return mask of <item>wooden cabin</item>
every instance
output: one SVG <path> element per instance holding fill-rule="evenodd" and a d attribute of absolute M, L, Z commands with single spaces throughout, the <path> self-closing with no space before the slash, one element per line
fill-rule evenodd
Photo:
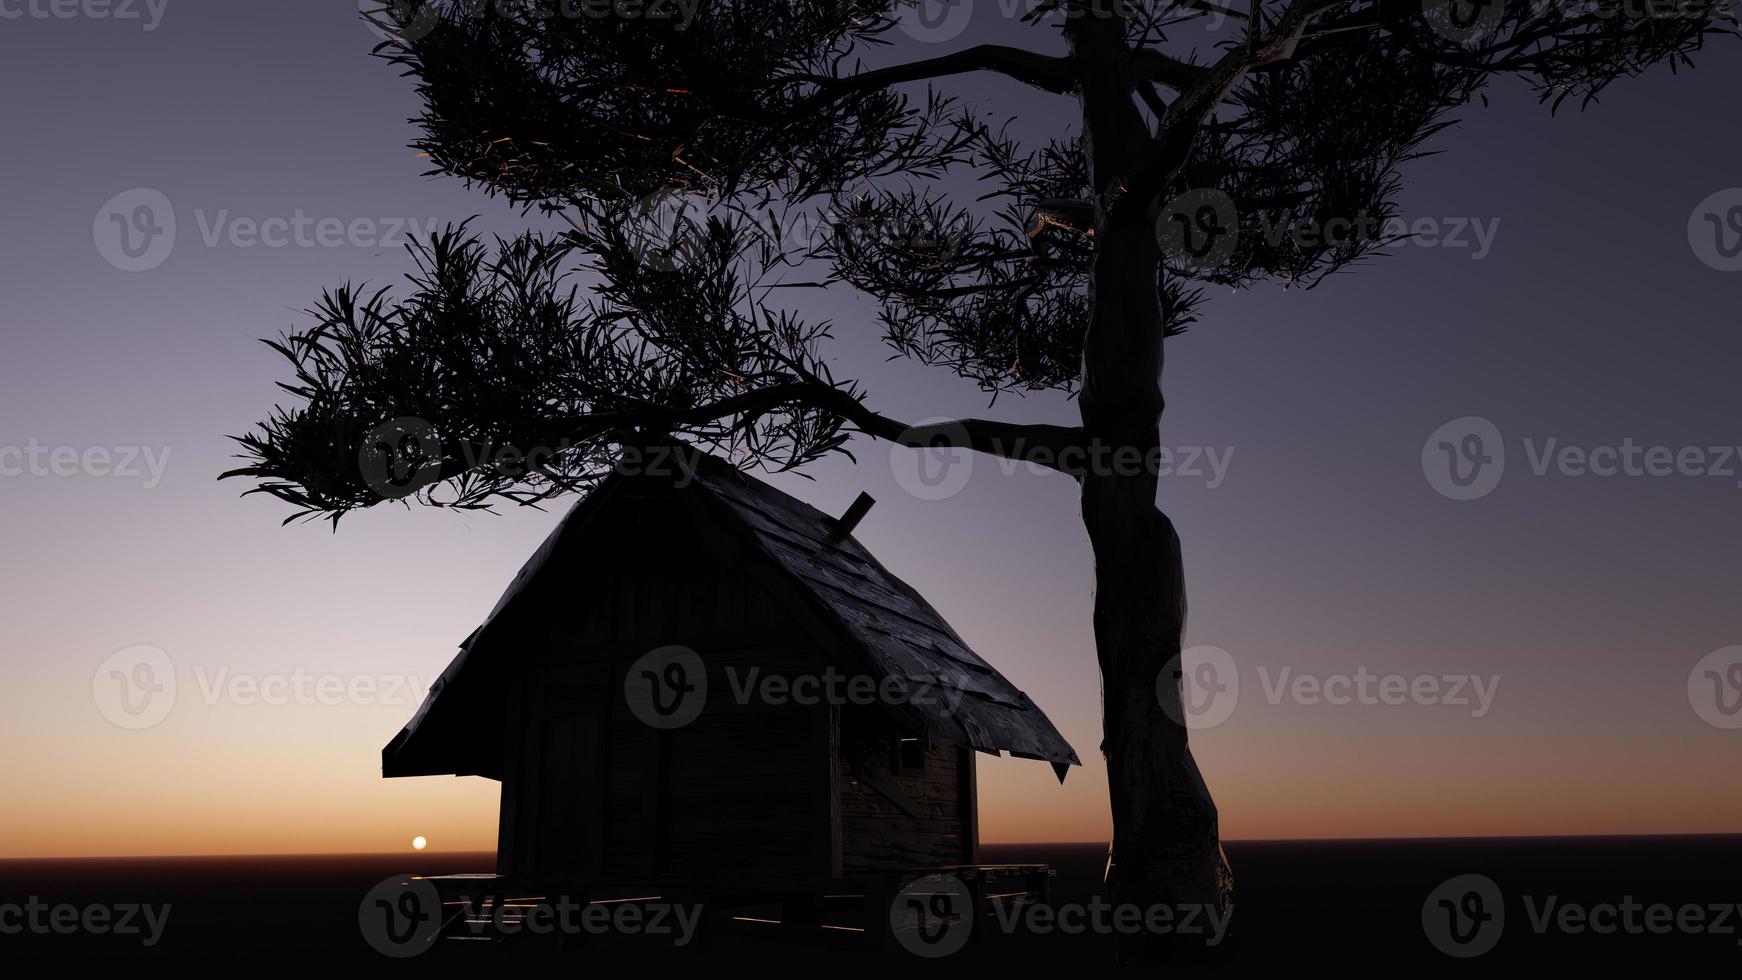
<path fill-rule="evenodd" d="M 383 750 L 384 776 L 480 775 L 501 781 L 498 874 L 544 881 L 607 882 L 685 877 L 700 880 L 833 880 L 861 872 L 977 863 L 976 751 L 1052 762 L 1061 780 L 1077 755 L 1032 701 L 971 650 L 924 599 L 875 560 L 846 525 L 712 457 L 692 452 L 693 476 L 610 476 L 574 506 L 516 577 L 484 623 L 470 636 L 411 721 Z M 643 721 L 630 701 L 640 680 L 632 668 L 652 651 L 675 646 L 694 651 L 706 675 L 706 703 L 687 725 L 658 728 Z M 830 676 L 901 693 L 901 697 L 781 699 L 742 695 L 748 686 Z"/>

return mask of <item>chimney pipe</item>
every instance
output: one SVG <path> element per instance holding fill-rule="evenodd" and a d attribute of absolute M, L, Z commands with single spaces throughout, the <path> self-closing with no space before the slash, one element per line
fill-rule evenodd
<path fill-rule="evenodd" d="M 869 494 L 861 492 L 845 513 L 837 520 L 833 535 L 837 540 L 848 537 L 876 502 Z"/>

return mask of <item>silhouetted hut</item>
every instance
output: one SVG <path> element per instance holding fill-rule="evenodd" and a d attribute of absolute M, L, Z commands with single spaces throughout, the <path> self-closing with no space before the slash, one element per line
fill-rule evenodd
<path fill-rule="evenodd" d="M 637 881 L 678 875 L 704 880 L 827 880 L 869 871 L 977 863 L 975 750 L 1049 761 L 1061 778 L 1078 757 L 1036 705 L 968 647 L 924 599 L 875 560 L 850 534 L 869 497 L 838 521 L 708 455 L 682 456 L 693 473 L 609 477 L 575 505 L 523 568 L 483 624 L 468 639 L 411 721 L 383 751 L 384 776 L 481 775 L 501 781 L 498 874 L 548 881 Z M 698 714 L 650 723 L 643 686 L 699 687 L 681 663 L 705 669 L 705 695 Z M 837 683 L 834 695 L 799 696 L 820 683 Z M 796 681 L 790 698 L 764 696 Z M 864 696 L 871 686 L 900 696 Z"/>

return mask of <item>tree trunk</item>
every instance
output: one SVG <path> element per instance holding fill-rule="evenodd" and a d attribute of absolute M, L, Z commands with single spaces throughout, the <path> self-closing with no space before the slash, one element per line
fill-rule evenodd
<path fill-rule="evenodd" d="M 1187 730 L 1179 704 L 1178 671 L 1186 607 L 1180 544 L 1173 525 L 1157 506 L 1158 476 L 1150 465 L 1162 414 L 1163 320 L 1158 288 L 1162 254 L 1152 224 L 1154 208 L 1114 208 L 1122 181 L 1152 142 L 1123 69 L 1129 52 L 1118 21 L 1091 15 L 1076 18 L 1066 29 L 1085 79 L 1081 97 L 1093 185 L 1100 190 L 1080 405 L 1085 437 L 1097 451 L 1082 478 L 1082 514 L 1096 561 L 1094 630 L 1103 684 L 1103 737 L 1114 831 L 1108 884 L 1111 902 L 1147 909 L 1160 904 L 1206 928 L 1211 910 L 1222 923 L 1232 907 L 1231 877 L 1220 848 L 1217 811 L 1188 747 Z M 1200 956 L 1212 934 L 1204 932 L 1119 936 L 1119 957 L 1123 964 Z M 1140 449 L 1144 467 L 1110 466 L 1118 458 L 1106 449 Z"/>
<path fill-rule="evenodd" d="M 1210 911 L 1222 922 L 1231 909 L 1231 879 L 1220 849 L 1217 810 L 1190 752 L 1179 695 L 1179 663 L 1186 606 L 1180 544 L 1172 523 L 1157 506 L 1158 477 L 1147 465 L 1138 469 L 1106 465 L 1115 455 L 1103 451 L 1082 478 L 1082 514 L 1095 557 L 1094 631 L 1103 684 L 1103 751 L 1107 763 L 1114 836 L 1109 877 L 1110 900 L 1117 905 L 1172 907 L 1175 922 L 1190 913 L 1204 933 L 1120 937 L 1121 962 L 1146 962 L 1198 953 L 1209 938 Z M 1112 231 L 1101 243 L 1094 312 L 1081 403 L 1085 432 L 1093 446 L 1141 448 L 1146 462 L 1159 442 L 1161 322 L 1155 292 L 1158 252 L 1153 233 L 1146 229 Z"/>

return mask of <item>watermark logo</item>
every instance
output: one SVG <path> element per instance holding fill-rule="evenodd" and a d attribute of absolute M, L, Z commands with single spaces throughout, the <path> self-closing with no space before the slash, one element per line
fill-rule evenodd
<path fill-rule="evenodd" d="M 168 717 L 176 701 L 176 676 L 173 663 L 165 650 L 149 645 L 134 645 L 113 653 L 99 664 L 92 676 L 92 695 L 99 712 L 112 723 L 124 729 L 139 730 L 155 727 Z"/>
<path fill-rule="evenodd" d="M 380 40 L 410 43 L 426 37 L 442 21 L 444 5 L 428 0 L 359 0 L 359 10 L 370 31 Z"/>
<path fill-rule="evenodd" d="M 439 892 L 430 881 L 400 874 L 386 879 L 369 890 L 358 907 L 358 921 L 361 934 L 370 947 L 387 957 L 406 958 L 421 954 L 431 949 L 442 928 L 442 904 Z"/>
<path fill-rule="evenodd" d="M 235 673 L 227 665 L 213 669 L 198 664 L 192 670 L 201 702 L 208 706 L 226 704 L 242 707 L 285 707 L 316 708 L 346 706 L 409 706 L 423 703 L 439 676 L 391 674 L 360 674 L 316 673 L 299 666 L 290 671 L 263 674 Z"/>
<path fill-rule="evenodd" d="M 1728 14 L 1729 2 L 1702 0 L 1532 0 L 1521 8 L 1504 0 L 1422 0 L 1422 18 L 1436 34 L 1461 46 L 1475 48 L 1492 41 L 1508 28 L 1507 17 L 1510 5 L 1514 19 L 1511 27 L 1521 26 L 1524 21 L 1554 17 L 1575 23 L 1606 22 L 1645 22 L 1678 19 L 1718 20 L 1729 31 L 1734 21 Z M 1652 24 L 1626 24 L 1633 29 L 1648 29 Z"/>
<path fill-rule="evenodd" d="M 931 707 L 945 716 L 954 716 L 967 691 L 941 678 L 883 676 L 843 673 L 830 666 L 817 673 L 783 674 L 777 673 L 763 674 L 761 667 L 740 668 L 730 665 L 725 671 L 729 692 L 736 705 L 797 706 L 829 705 L 858 707 L 915 705 Z"/>
<path fill-rule="evenodd" d="M 1229 195 L 1215 188 L 1199 188 L 1176 195 L 1163 208 L 1156 221 L 1157 240 L 1164 254 L 1178 266 L 1190 272 L 1223 265 L 1233 256 L 1240 237 L 1240 221 L 1237 208 Z"/>
<path fill-rule="evenodd" d="M 1716 728 L 1728 730 L 1742 729 L 1742 646 L 1730 646 L 1716 650 L 1702 658 L 1690 672 L 1687 683 L 1689 701 L 1697 715 L 1708 724 Z"/>
<path fill-rule="evenodd" d="M 1629 894 L 1614 900 L 1591 902 L 1571 901 L 1558 894 L 1525 894 L 1519 896 L 1524 913 L 1523 923 L 1531 935 L 1541 937 L 1550 935 L 1592 937 L 1668 935 L 1724 937 L 1736 946 L 1737 922 L 1742 921 L 1742 903 L 1726 902 L 1647 903 Z M 1506 898 L 1493 880 L 1481 874 L 1465 874 L 1448 879 L 1430 892 L 1422 907 L 1422 927 L 1429 942 L 1447 956 L 1464 960 L 1480 956 L 1495 948 L 1507 928 Z"/>
<path fill-rule="evenodd" d="M 359 12 L 369 29 L 380 41 L 412 44 L 427 37 L 446 19 L 479 19 L 492 16 L 527 22 L 539 20 L 590 21 L 666 21 L 674 24 L 677 31 L 686 30 L 698 17 L 702 0 L 495 0 L 465 4 L 450 0 L 359 0 Z"/>
<path fill-rule="evenodd" d="M 380 249 L 404 247 L 414 241 L 428 241 L 437 235 L 445 222 L 436 218 L 315 215 L 299 208 L 286 215 L 256 217 L 235 214 L 227 207 L 213 212 L 197 207 L 193 213 L 202 244 L 207 248 L 229 247 L 239 249 L 338 248 Z"/>
<path fill-rule="evenodd" d="M 386 499 L 403 499 L 439 480 L 442 467 L 441 443 L 430 423 L 416 417 L 402 417 L 378 425 L 365 436 L 359 448 L 359 470 L 366 485 Z"/>
<path fill-rule="evenodd" d="M 689 945 L 695 938 L 705 909 L 701 904 L 676 904 L 657 900 L 635 899 L 584 902 L 565 895 L 550 899 L 504 901 L 500 896 L 488 896 L 481 902 L 465 895 L 446 906 L 463 910 L 448 918 L 469 937 L 485 938 L 526 933 L 534 935 L 634 935 L 667 938 L 676 949 Z"/>
<path fill-rule="evenodd" d="M 1496 702 L 1501 675 L 1377 673 L 1363 665 L 1348 673 L 1298 672 L 1292 665 L 1275 669 L 1260 665 L 1256 672 L 1259 693 L 1266 704 L 1273 707 L 1286 703 L 1301 707 L 1392 707 L 1405 706 L 1468 708 L 1472 719 L 1486 718 Z M 1185 648 L 1158 673 L 1155 695 L 1164 712 L 1176 723 L 1193 730 L 1213 729 L 1229 720 L 1241 701 L 1241 677 L 1234 657 L 1222 647 L 1202 645 Z"/>
<path fill-rule="evenodd" d="M 624 224 L 629 249 L 642 269 L 660 272 L 670 272 L 678 269 L 705 250 L 699 225 L 705 207 L 697 195 L 672 188 L 652 192 L 637 201 Z"/>
<path fill-rule="evenodd" d="M 446 222 L 436 218 L 316 215 L 299 208 L 287 214 L 258 217 L 235 214 L 228 208 L 192 210 L 194 227 L 204 248 L 267 249 L 304 248 L 333 248 L 381 249 L 401 247 L 435 237 Z M 92 237 L 99 254 L 115 268 L 130 272 L 146 272 L 161 266 L 175 250 L 178 239 L 178 216 L 172 202 L 162 192 L 149 188 L 137 188 L 115 195 L 101 207 L 93 220 Z"/>
<path fill-rule="evenodd" d="M 1308 673 L 1296 674 L 1292 667 L 1284 667 L 1274 673 L 1262 666 L 1258 672 L 1265 700 L 1273 707 L 1286 701 L 1304 707 L 1357 705 L 1366 707 L 1416 705 L 1426 707 L 1468 707 L 1472 718 L 1485 718 L 1493 708 L 1501 681 L 1500 675 L 1450 674 L 1420 674 L 1409 676 L 1395 673 L 1383 674 L 1375 673 L 1363 665 L 1352 674 L 1342 673 L 1323 675 Z"/>
<path fill-rule="evenodd" d="M 1148 446 L 1114 444 L 1096 440 L 1058 444 L 1030 440 L 1022 436 L 985 438 L 972 449 L 965 425 L 959 421 L 935 418 L 906 429 L 891 442 L 889 465 L 897 484 L 908 494 L 920 500 L 937 501 L 954 497 L 968 485 L 978 456 L 988 456 L 1002 476 L 1009 477 L 1025 470 L 1034 475 L 1061 473 L 1076 477 L 1099 476 L 1134 478 L 1145 476 L 1186 481 L 1201 481 L 1209 491 L 1222 487 L 1229 473 L 1236 447 L 1194 445 Z"/>
<path fill-rule="evenodd" d="M 385 422 L 366 433 L 359 445 L 359 471 L 365 484 L 385 499 L 401 499 L 444 479 L 444 469 L 451 464 L 456 472 L 488 470 L 497 476 L 525 481 L 540 476 L 551 479 L 569 470 L 576 454 L 586 446 L 567 441 L 527 448 L 506 442 L 469 440 L 460 442 L 450 459 L 432 423 L 408 415 Z M 675 488 L 686 488 L 696 480 L 705 454 L 689 446 L 677 444 L 643 447 L 623 446 L 611 464 L 612 473 L 625 477 L 648 477 L 666 481 Z M 0 474 L 4 473 L 5 450 L 0 447 Z M 581 463 L 594 473 L 593 460 L 585 457 Z"/>
<path fill-rule="evenodd" d="M 1497 884 L 1490 878 L 1477 874 L 1467 874 L 1448 879 L 1429 893 L 1422 907 L 1421 920 L 1425 936 L 1435 948 L 1453 958 L 1472 958 L 1488 952 L 1498 943 L 1504 930 L 1505 916 L 1503 897 Z"/>
<path fill-rule="evenodd" d="M 958 878 L 948 875 L 929 875 L 909 883 L 898 892 L 889 910 L 889 923 L 892 934 L 902 948 L 913 955 L 925 958 L 939 958 L 951 955 L 962 949 L 971 937 L 974 925 L 974 900 L 966 885 Z"/>
<path fill-rule="evenodd" d="M 846 707 L 921 705 L 947 717 L 955 715 L 967 691 L 941 678 L 898 677 L 843 672 L 829 666 L 818 672 L 765 672 L 761 666 L 741 667 L 730 664 L 723 669 L 725 687 L 713 686 L 711 694 L 728 698 L 730 704 L 775 707 L 832 705 Z M 631 665 L 624 678 L 625 697 L 635 716 L 652 727 L 669 730 L 686 726 L 697 718 L 710 697 L 710 683 L 703 661 L 693 650 L 682 646 L 667 646 L 648 652 Z"/>
<path fill-rule="evenodd" d="M 932 960 L 959 952 L 972 938 L 976 929 L 992 929 L 1005 935 L 1029 934 L 1168 935 L 1191 937 L 1209 948 L 1220 945 L 1226 937 L 1233 909 L 1199 904 L 1113 904 L 1097 894 L 1087 901 L 1057 904 L 1035 901 L 1001 901 L 991 903 L 991 916 L 979 915 L 971 892 L 959 878 L 944 873 L 920 878 L 903 888 L 890 906 L 890 927 L 899 945 L 913 955 Z"/>
<path fill-rule="evenodd" d="M 1495 32 L 1504 17 L 1505 5 L 1501 0 L 1424 0 L 1422 7 L 1422 18 L 1435 33 L 1454 43 L 1463 45 L 1481 41 Z"/>
<path fill-rule="evenodd" d="M 1289 245 L 1306 255 L 1342 244 L 1369 243 L 1467 251 L 1472 261 L 1482 261 L 1493 252 L 1502 219 L 1498 217 L 1424 215 L 1411 219 L 1362 211 L 1351 214 L 1327 216 L 1298 214 L 1292 209 L 1256 208 L 1242 215 L 1229 195 L 1217 189 L 1205 188 L 1184 192 L 1170 200 L 1157 216 L 1155 231 L 1166 258 L 1181 270 L 1193 272 L 1224 265 L 1231 259 L 1241 240 L 1257 241 L 1274 250 Z"/>
<path fill-rule="evenodd" d="M 890 444 L 890 465 L 892 474 L 903 491 L 920 500 L 939 501 L 954 497 L 965 488 L 972 474 L 975 451 L 967 447 L 969 440 L 965 427 L 956 421 L 934 417 L 911 427 Z M 923 440 L 924 448 L 905 445 Z"/>
<path fill-rule="evenodd" d="M 1288 211 L 1259 209 L 1253 216 L 1258 237 L 1274 250 L 1289 241 L 1298 251 L 1310 253 L 1328 246 L 1362 241 L 1467 251 L 1472 261 L 1481 261 L 1492 253 L 1502 219 L 1465 216 L 1421 216 L 1409 221 L 1399 216 L 1381 217 L 1363 211 L 1353 217 L 1303 218 Z"/>
<path fill-rule="evenodd" d="M 442 935 L 465 939 L 499 939 L 520 934 L 540 936 L 635 935 L 668 939 L 674 947 L 685 947 L 696 939 L 705 909 L 701 904 L 677 904 L 654 899 L 587 901 L 564 894 L 554 897 L 508 898 L 500 893 L 481 897 L 463 894 L 446 903 L 430 881 L 404 875 L 387 878 L 369 891 L 358 907 L 359 930 L 367 943 L 378 952 L 392 958 L 409 958 L 429 951 Z"/>
<path fill-rule="evenodd" d="M 1213 729 L 1227 721 L 1238 705 L 1240 689 L 1238 671 L 1233 656 L 1226 650 L 1217 646 L 1199 645 L 1183 649 L 1160 673 L 1157 680 L 1157 698 L 1164 712 L 1176 723 L 1193 730 Z"/>
<path fill-rule="evenodd" d="M 1146 906 L 1128 903 L 1114 904 L 1097 895 L 1088 902 L 1053 905 L 1045 903 L 1000 903 L 994 907 L 994 919 L 1002 933 L 1013 934 L 1020 930 L 1043 935 L 1055 932 L 1070 935 L 1089 933 L 1105 935 L 1170 935 L 1201 938 L 1202 945 L 1211 949 L 1224 942 L 1231 919 L 1232 907 L 1190 903 L 1179 905 L 1155 904 Z"/>
<path fill-rule="evenodd" d="M 1504 474 L 1506 460 L 1504 443 L 1498 428 L 1486 418 L 1467 416 L 1446 423 L 1434 431 L 1422 446 L 1421 467 L 1430 485 L 1443 496 L 1453 500 L 1464 501 L 1479 499 L 1488 495 L 1498 486 Z"/>
<path fill-rule="evenodd" d="M 344 674 L 311 671 L 299 666 L 286 672 L 258 673 L 235 672 L 228 666 L 195 665 L 191 669 L 193 702 L 207 706 L 324 708 L 359 706 L 405 707 L 423 703 L 438 676 L 395 674 Z M 92 699 L 101 714 L 119 727 L 134 730 L 152 728 L 164 721 L 176 705 L 187 700 L 178 682 L 178 671 L 168 654 L 156 646 L 137 645 L 115 652 L 98 665 L 92 676 Z"/>
<path fill-rule="evenodd" d="M 1742 271 L 1742 188 L 1730 188 L 1713 193 L 1693 209 L 1687 224 L 1688 241 L 1695 255 L 1707 266 L 1717 271 L 1728 272 Z"/>
<path fill-rule="evenodd" d="M 1742 489 L 1742 446 L 1651 444 L 1627 437 L 1616 443 L 1575 444 L 1554 436 L 1540 438 L 1526 437 L 1520 441 L 1530 475 L 1538 478 L 1659 479 L 1675 477 L 1730 480 Z M 1471 416 L 1453 420 L 1438 428 L 1423 444 L 1421 458 L 1423 472 L 1436 491 L 1453 500 L 1474 500 L 1488 495 L 1500 482 L 1509 457 L 1499 429 L 1487 419 Z"/>
<path fill-rule="evenodd" d="M 897 19 L 897 26 L 901 32 L 914 40 L 924 43 L 938 43 L 953 40 L 965 31 L 973 17 L 974 0 L 908 0 L 902 7 Z"/>
<path fill-rule="evenodd" d="M 694 721 L 704 708 L 708 695 L 708 677 L 700 656 L 692 649 L 679 645 L 669 645 L 652 650 L 638 658 L 629 668 L 624 677 L 624 689 L 627 702 L 634 716 L 652 728 L 666 730 L 680 728 Z"/>
<path fill-rule="evenodd" d="M 114 195 L 99 208 L 92 225 L 93 241 L 100 255 L 114 268 L 127 272 L 144 272 L 160 267 L 175 249 L 177 230 L 175 211 L 168 197 L 160 191 L 150 188 L 134 188 Z"/>

